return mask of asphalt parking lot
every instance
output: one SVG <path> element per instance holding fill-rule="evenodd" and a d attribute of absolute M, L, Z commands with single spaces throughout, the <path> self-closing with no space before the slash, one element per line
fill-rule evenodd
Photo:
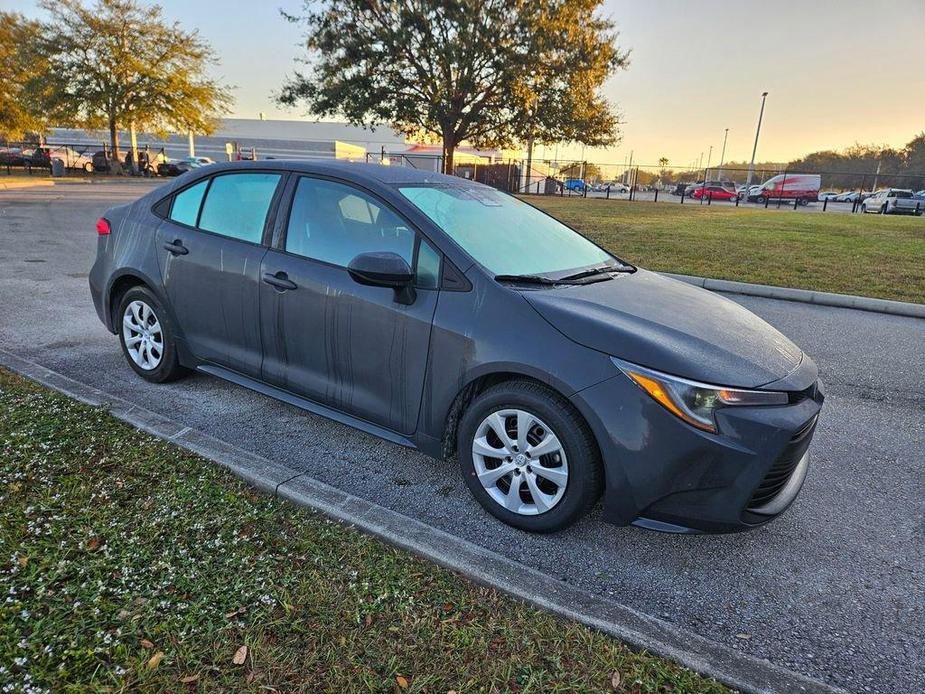
<path fill-rule="evenodd" d="M 470 497 L 454 464 L 436 461 L 210 377 L 198 375 L 162 387 L 139 380 L 124 361 L 116 339 L 98 323 L 86 283 L 96 246 L 95 220 L 106 208 L 141 195 L 150 183 L 103 183 L 0 192 L 0 347 L 82 382 L 107 391 L 271 459 L 283 461 L 324 482 L 423 521 L 561 579 L 740 650 L 853 691 L 916 692 L 925 690 L 925 399 L 925 320 L 743 297 L 736 298 L 787 334 L 817 360 L 829 395 L 812 449 L 814 458 L 804 490 L 790 511 L 771 525 L 749 533 L 720 536 L 673 536 L 605 525 L 594 515 L 562 534 L 542 537 L 523 534 L 493 520 Z"/>

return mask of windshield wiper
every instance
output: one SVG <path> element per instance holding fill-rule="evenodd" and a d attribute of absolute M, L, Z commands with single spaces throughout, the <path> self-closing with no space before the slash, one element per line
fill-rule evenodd
<path fill-rule="evenodd" d="M 625 265 L 613 266 L 608 265 L 586 269 L 577 273 L 560 278 L 561 281 L 572 281 L 594 276 L 620 272 L 635 272 L 635 267 Z"/>
<path fill-rule="evenodd" d="M 558 280 L 554 280 L 545 276 L 535 275 L 500 274 L 494 277 L 494 281 L 505 282 L 515 282 L 531 284 L 546 285 L 554 285 L 562 283 Z"/>

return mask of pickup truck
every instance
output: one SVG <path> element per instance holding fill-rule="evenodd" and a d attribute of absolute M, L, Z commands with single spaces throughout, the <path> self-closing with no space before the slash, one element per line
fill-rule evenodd
<path fill-rule="evenodd" d="M 925 211 L 925 201 L 916 198 L 912 190 L 891 188 L 879 190 L 865 200 L 860 207 L 863 213 L 872 212 L 882 214 L 913 214 L 920 217 Z"/>

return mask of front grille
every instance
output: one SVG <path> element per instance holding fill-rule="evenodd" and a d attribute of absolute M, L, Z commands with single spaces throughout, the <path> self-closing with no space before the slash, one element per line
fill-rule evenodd
<path fill-rule="evenodd" d="M 781 454 L 773 464 L 759 486 L 755 491 L 747 506 L 748 510 L 759 509 L 778 495 L 785 486 L 808 448 L 817 419 L 815 415 L 795 433 Z"/>

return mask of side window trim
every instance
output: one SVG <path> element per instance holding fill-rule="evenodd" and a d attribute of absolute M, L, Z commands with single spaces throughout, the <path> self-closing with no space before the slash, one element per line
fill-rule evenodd
<path fill-rule="evenodd" d="M 194 228 L 200 231 L 205 231 L 200 228 L 200 221 L 207 197 L 212 186 L 212 183 L 216 176 L 212 176 L 207 179 L 206 187 L 200 200 L 199 208 L 197 212 Z"/>

